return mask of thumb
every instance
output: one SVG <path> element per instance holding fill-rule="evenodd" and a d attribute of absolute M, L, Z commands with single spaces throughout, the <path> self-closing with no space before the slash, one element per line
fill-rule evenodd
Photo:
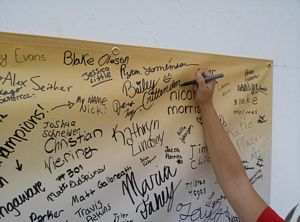
<path fill-rule="evenodd" d="M 203 76 L 205 73 L 205 71 L 201 70 L 197 70 L 195 74 L 195 78 L 198 86 L 198 88 L 204 88 L 206 84 Z"/>

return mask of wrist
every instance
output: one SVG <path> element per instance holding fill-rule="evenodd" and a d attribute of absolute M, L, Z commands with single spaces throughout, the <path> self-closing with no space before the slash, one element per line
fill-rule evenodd
<path fill-rule="evenodd" d="M 216 111 L 215 110 L 212 100 L 211 102 L 209 102 L 202 104 L 199 105 L 201 111 L 203 115 L 207 115 L 206 114 Z"/>

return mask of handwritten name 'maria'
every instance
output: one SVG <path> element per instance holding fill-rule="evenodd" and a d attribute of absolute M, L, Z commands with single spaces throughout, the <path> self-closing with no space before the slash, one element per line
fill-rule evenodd
<path fill-rule="evenodd" d="M 162 184 L 168 181 L 171 177 L 175 177 L 177 171 L 176 167 L 173 173 L 168 165 L 163 167 L 163 172 L 159 171 L 155 174 L 151 174 L 148 180 L 144 179 L 141 184 L 141 187 L 139 188 L 136 183 L 134 174 L 132 171 L 130 176 L 126 173 L 126 180 L 122 182 L 123 195 L 125 195 L 124 188 L 125 188 L 133 204 L 135 205 L 135 203 L 131 193 L 130 188 L 134 193 L 135 197 L 142 196 L 141 203 L 138 203 L 136 207 L 136 212 L 139 212 L 143 219 L 145 220 L 151 215 L 161 209 L 167 204 L 167 212 L 170 212 L 172 208 L 174 196 L 176 191 L 178 187 L 181 182 L 181 179 L 176 185 L 172 180 L 169 186 L 165 185 L 163 189 L 158 192 L 153 192 L 153 194 L 149 194 L 149 191 L 153 190 L 154 188 L 162 186 Z"/>
<path fill-rule="evenodd" d="M 144 179 L 139 187 L 137 184 L 134 172 L 132 171 L 129 176 L 129 174 L 126 174 L 126 179 L 122 181 L 122 191 L 124 196 L 126 191 L 131 200 L 132 204 L 135 204 L 134 197 L 135 196 L 136 197 L 140 196 L 145 197 L 148 192 L 152 190 L 157 186 L 159 187 L 160 186 L 171 178 L 176 176 L 177 171 L 176 167 L 173 172 L 169 166 L 164 166 L 163 170 L 149 176 L 149 179 Z"/>

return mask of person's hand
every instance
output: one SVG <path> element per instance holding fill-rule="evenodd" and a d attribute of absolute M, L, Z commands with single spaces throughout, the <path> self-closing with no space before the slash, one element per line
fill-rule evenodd
<path fill-rule="evenodd" d="M 195 95 L 195 100 L 196 104 L 200 106 L 200 108 L 207 105 L 213 105 L 213 103 L 212 99 L 215 86 L 215 80 L 210 81 L 206 83 L 204 79 L 204 77 L 209 75 L 209 73 L 207 71 L 199 69 L 200 70 L 197 70 L 195 74 L 195 77 L 197 84 L 198 85 L 194 85 Z"/>

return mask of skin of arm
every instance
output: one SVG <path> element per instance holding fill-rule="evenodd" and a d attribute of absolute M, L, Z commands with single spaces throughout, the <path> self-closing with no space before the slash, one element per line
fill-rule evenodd
<path fill-rule="evenodd" d="M 239 217 L 242 222 L 252 222 L 256 221 L 262 212 L 267 206 L 265 202 L 257 193 L 253 188 L 247 176 L 239 155 L 229 137 L 226 133 L 219 119 L 213 104 L 213 93 L 215 85 L 215 81 L 210 81 L 206 83 L 203 76 L 208 74 L 203 70 L 198 70 L 195 75 L 197 83 L 194 87 L 195 93 L 195 102 L 200 107 L 203 117 L 203 130 L 209 154 L 212 160 L 212 164 L 217 178 L 221 187 L 229 202 Z"/>

